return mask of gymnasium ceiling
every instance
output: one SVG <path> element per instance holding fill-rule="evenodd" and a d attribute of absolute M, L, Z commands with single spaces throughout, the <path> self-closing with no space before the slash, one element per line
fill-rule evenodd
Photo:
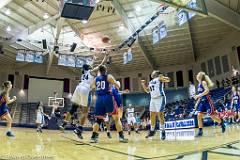
<path fill-rule="evenodd" d="M 155 14 L 160 4 L 160 0 L 122 0 L 102 1 L 97 4 L 102 6 L 95 9 L 88 22 L 84 25 L 81 21 L 59 18 L 59 9 L 57 0 L 48 0 L 44 2 L 35 0 L 0 0 L 0 41 L 4 47 L 5 54 L 0 55 L 0 63 L 3 64 L 15 65 L 17 69 L 30 64 L 15 62 L 16 49 L 25 49 L 42 50 L 42 44 L 37 42 L 46 38 L 49 44 L 53 46 L 55 42 L 54 38 L 59 37 L 58 44 L 62 53 L 69 53 L 70 46 L 73 42 L 77 42 L 77 48 L 74 53 L 80 55 L 91 55 L 95 54 L 85 49 L 85 46 L 101 48 L 117 46 L 131 35 L 137 29 Z M 144 30 L 132 47 L 133 57 L 133 61 L 125 65 L 123 63 L 123 53 L 129 48 L 125 48 L 120 51 L 110 53 L 113 63 L 110 68 L 116 72 L 140 70 L 148 68 L 158 68 L 173 65 L 190 63 L 188 61 L 196 61 L 199 56 L 204 55 L 204 52 L 235 30 L 240 29 L 240 25 L 229 20 L 219 14 L 219 12 L 224 11 L 227 17 L 232 16 L 239 19 L 240 9 L 240 0 L 226 0 L 217 0 L 213 1 L 223 10 L 218 10 L 211 9 L 210 16 L 205 16 L 197 15 L 185 25 L 179 27 L 177 23 L 176 16 L 177 12 L 175 8 L 168 8 L 167 14 L 161 15 Z M 168 36 L 157 44 L 152 45 L 152 38 L 151 33 L 153 28 L 159 24 L 162 20 L 167 24 L 168 30 Z M 49 58 L 46 55 L 46 74 L 52 65 L 57 65 L 57 58 L 54 56 Z M 112 43 L 108 44 L 102 43 L 102 38 L 106 36 L 110 37 Z M 95 64 L 99 63 L 102 55 L 98 53 L 94 56 L 96 60 Z M 42 16 L 47 12 L 50 18 L 44 19 Z M 7 33 L 6 28 L 11 25 L 11 31 Z M 21 42 L 16 42 L 17 37 L 24 40 Z M 51 53 L 51 50 L 44 54 Z M 3 38 L 8 38 L 8 40 L 3 40 Z M 70 70 L 75 71 L 75 69 Z"/>

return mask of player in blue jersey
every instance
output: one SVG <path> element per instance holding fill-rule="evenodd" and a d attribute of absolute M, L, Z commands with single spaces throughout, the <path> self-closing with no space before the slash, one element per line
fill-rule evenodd
<path fill-rule="evenodd" d="M 14 137 L 14 135 L 11 130 L 12 124 L 12 119 L 8 109 L 8 106 L 6 105 L 13 103 L 17 99 L 14 95 L 12 99 L 9 98 L 9 94 L 12 88 L 12 85 L 10 81 L 7 81 L 2 84 L 2 86 L 3 90 L 0 95 L 0 117 L 1 119 L 5 119 L 7 122 L 7 126 L 8 132 L 7 130 L 6 136 L 10 137 Z"/>
<path fill-rule="evenodd" d="M 116 127 L 117 131 L 119 134 L 119 141 L 125 143 L 129 140 L 124 138 L 122 126 L 122 124 L 118 115 L 118 113 L 117 108 L 114 108 L 113 97 L 111 91 L 111 85 L 113 85 L 118 88 L 120 87 L 113 76 L 107 73 L 107 67 L 103 65 L 99 67 L 99 76 L 96 77 L 93 82 L 92 87 L 96 89 L 96 91 L 97 97 L 94 111 L 95 117 L 95 123 L 93 126 L 93 131 L 91 139 L 91 143 L 92 142 L 96 143 L 98 140 L 98 133 L 99 127 L 103 120 L 106 115 L 107 114 L 112 116 L 115 122 Z"/>
<path fill-rule="evenodd" d="M 197 81 L 199 82 L 198 89 L 198 94 L 194 97 L 197 101 L 195 105 L 195 110 L 198 106 L 198 124 L 199 130 L 197 136 L 198 137 L 202 136 L 203 134 L 203 129 L 202 131 L 203 125 L 203 124 L 202 120 L 204 115 L 207 114 L 216 122 L 220 124 L 221 124 L 222 132 L 223 134 L 225 131 L 225 125 L 222 119 L 221 120 L 217 114 L 216 114 L 213 101 L 211 99 L 209 92 L 209 88 L 214 86 L 212 85 L 214 85 L 210 78 L 203 72 L 199 72 L 196 77 Z"/>
<path fill-rule="evenodd" d="M 235 120 L 238 122 L 239 120 L 240 104 L 240 97 L 239 92 L 238 92 L 236 87 L 234 85 L 232 88 L 232 93 L 231 106 L 229 111 L 228 109 L 229 115 L 229 117 L 232 122 L 234 118 L 235 115 L 236 117 L 237 119 L 237 115 L 238 115 L 238 119 Z"/>
<path fill-rule="evenodd" d="M 118 115 L 120 119 L 122 118 L 123 114 L 123 108 L 121 94 L 128 93 L 128 91 L 124 90 L 126 91 L 119 91 L 119 89 L 113 85 L 112 84 L 111 92 L 113 96 L 114 100 L 114 108 L 117 108 L 118 110 Z M 108 120 L 106 121 L 105 122 L 107 129 L 107 134 L 108 138 L 110 138 L 111 139 L 110 126 L 111 117 L 108 117 L 104 120 Z M 118 81 L 115 82 L 120 86 L 122 84 Z"/>
<path fill-rule="evenodd" d="M 157 70 L 156 70 L 152 72 L 151 77 L 153 78 L 149 83 L 147 87 L 146 84 L 145 80 L 142 80 L 142 86 L 145 92 L 150 93 L 151 97 L 150 106 L 150 111 L 151 127 L 149 132 L 146 138 L 153 137 L 155 134 L 156 117 L 158 116 L 160 120 L 160 127 L 159 127 L 162 132 L 161 133 L 161 139 L 164 140 L 165 140 L 166 136 L 165 131 L 165 122 L 164 113 L 166 102 L 166 98 L 164 90 L 164 83 L 168 83 L 170 82 L 170 78 L 168 77 L 166 77 Z"/>
<path fill-rule="evenodd" d="M 91 66 L 86 64 L 83 65 L 83 73 L 81 77 L 81 81 L 77 86 L 75 90 L 71 99 L 72 104 L 71 108 L 69 112 L 67 112 L 66 116 L 65 116 L 63 124 L 60 126 L 59 125 L 60 130 L 64 130 L 67 124 L 70 120 L 72 116 L 75 112 L 76 113 L 78 108 L 80 108 L 80 113 L 81 113 L 79 117 L 79 122 L 80 123 L 76 124 L 74 132 L 78 137 L 78 138 L 83 139 L 82 133 L 83 129 L 83 125 L 84 125 L 87 118 L 89 109 L 89 105 L 91 101 L 91 85 L 93 81 L 99 66 L 105 63 L 106 59 L 107 61 L 108 54 L 105 54 L 104 58 L 101 63 L 101 64 L 96 67 L 92 69 L 91 70 Z"/>

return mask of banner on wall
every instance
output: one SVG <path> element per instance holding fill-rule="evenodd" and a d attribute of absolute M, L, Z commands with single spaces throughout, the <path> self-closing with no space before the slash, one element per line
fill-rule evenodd
<path fill-rule="evenodd" d="M 76 67 L 78 68 L 82 68 L 85 63 L 86 63 L 84 59 L 80 57 L 76 57 Z"/>
<path fill-rule="evenodd" d="M 37 63 L 43 63 L 43 56 L 41 54 L 37 54 L 37 52 L 34 57 L 34 62 Z"/>
<path fill-rule="evenodd" d="M 25 57 L 25 61 L 28 62 L 34 62 L 34 54 L 28 53 L 26 53 Z"/>
<path fill-rule="evenodd" d="M 127 64 L 128 62 L 128 56 L 127 52 L 124 52 L 123 57 L 123 64 Z"/>
<path fill-rule="evenodd" d="M 58 61 L 58 65 L 65 66 L 66 66 L 66 55 L 59 55 Z"/>
<path fill-rule="evenodd" d="M 177 16 L 178 16 L 178 20 L 179 26 L 181 26 L 188 21 L 188 12 L 184 10 L 181 9 L 178 13 Z"/>
<path fill-rule="evenodd" d="M 193 119 L 187 119 L 183 120 L 171 121 L 165 122 L 165 129 L 179 129 L 194 128 L 195 126 L 195 120 Z"/>
<path fill-rule="evenodd" d="M 155 44 L 159 42 L 160 40 L 159 34 L 159 30 L 158 27 L 157 27 L 153 29 L 152 34 L 152 43 Z"/>
<path fill-rule="evenodd" d="M 16 56 L 16 61 L 24 62 L 25 60 L 25 54 L 23 53 L 18 52 Z"/>
<path fill-rule="evenodd" d="M 89 65 L 93 65 L 93 58 L 91 57 L 87 57 L 86 60 L 86 64 Z"/>
<path fill-rule="evenodd" d="M 65 66 L 71 67 L 75 67 L 75 56 L 74 55 L 70 55 L 66 57 L 66 65 Z"/>
<path fill-rule="evenodd" d="M 159 34 L 160 40 L 166 37 L 167 37 L 167 26 L 163 23 L 161 23 L 159 29 Z"/>

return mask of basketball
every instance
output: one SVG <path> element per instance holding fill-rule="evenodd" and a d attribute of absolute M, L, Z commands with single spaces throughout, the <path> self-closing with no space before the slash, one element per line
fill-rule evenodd
<path fill-rule="evenodd" d="M 102 40 L 103 43 L 110 43 L 110 38 L 108 37 L 103 37 Z"/>

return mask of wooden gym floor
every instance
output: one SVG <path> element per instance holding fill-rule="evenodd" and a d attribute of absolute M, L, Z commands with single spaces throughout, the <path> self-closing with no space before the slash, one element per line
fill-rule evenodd
<path fill-rule="evenodd" d="M 194 129 L 171 131 L 167 132 L 167 141 L 161 141 L 160 138 L 159 133 L 152 139 L 145 139 L 146 132 L 141 132 L 140 136 L 132 132 L 131 136 L 125 135 L 130 141 L 126 144 L 118 143 L 116 132 L 112 132 L 113 137 L 110 141 L 107 137 L 105 132 L 100 132 L 100 140 L 98 144 L 89 143 L 90 136 L 91 132 L 84 132 L 84 139 L 81 143 L 72 132 L 61 133 L 58 131 L 43 130 L 43 134 L 36 133 L 35 129 L 19 128 L 14 128 L 13 130 L 16 136 L 15 138 L 7 138 L 5 135 L 5 128 L 0 126 L 0 160 L 4 159 L 20 159 L 25 160 L 29 159 L 33 160 L 37 159 L 52 160 L 110 160 L 114 159 L 119 160 L 142 160 L 146 159 L 153 160 L 168 160 L 172 159 L 191 160 L 201 160 L 199 159 L 208 160 L 240 160 L 240 124 L 236 125 L 228 126 L 226 133 L 222 134 L 219 127 L 208 127 L 204 129 L 204 136 L 201 138 L 194 138 L 195 133 Z"/>

